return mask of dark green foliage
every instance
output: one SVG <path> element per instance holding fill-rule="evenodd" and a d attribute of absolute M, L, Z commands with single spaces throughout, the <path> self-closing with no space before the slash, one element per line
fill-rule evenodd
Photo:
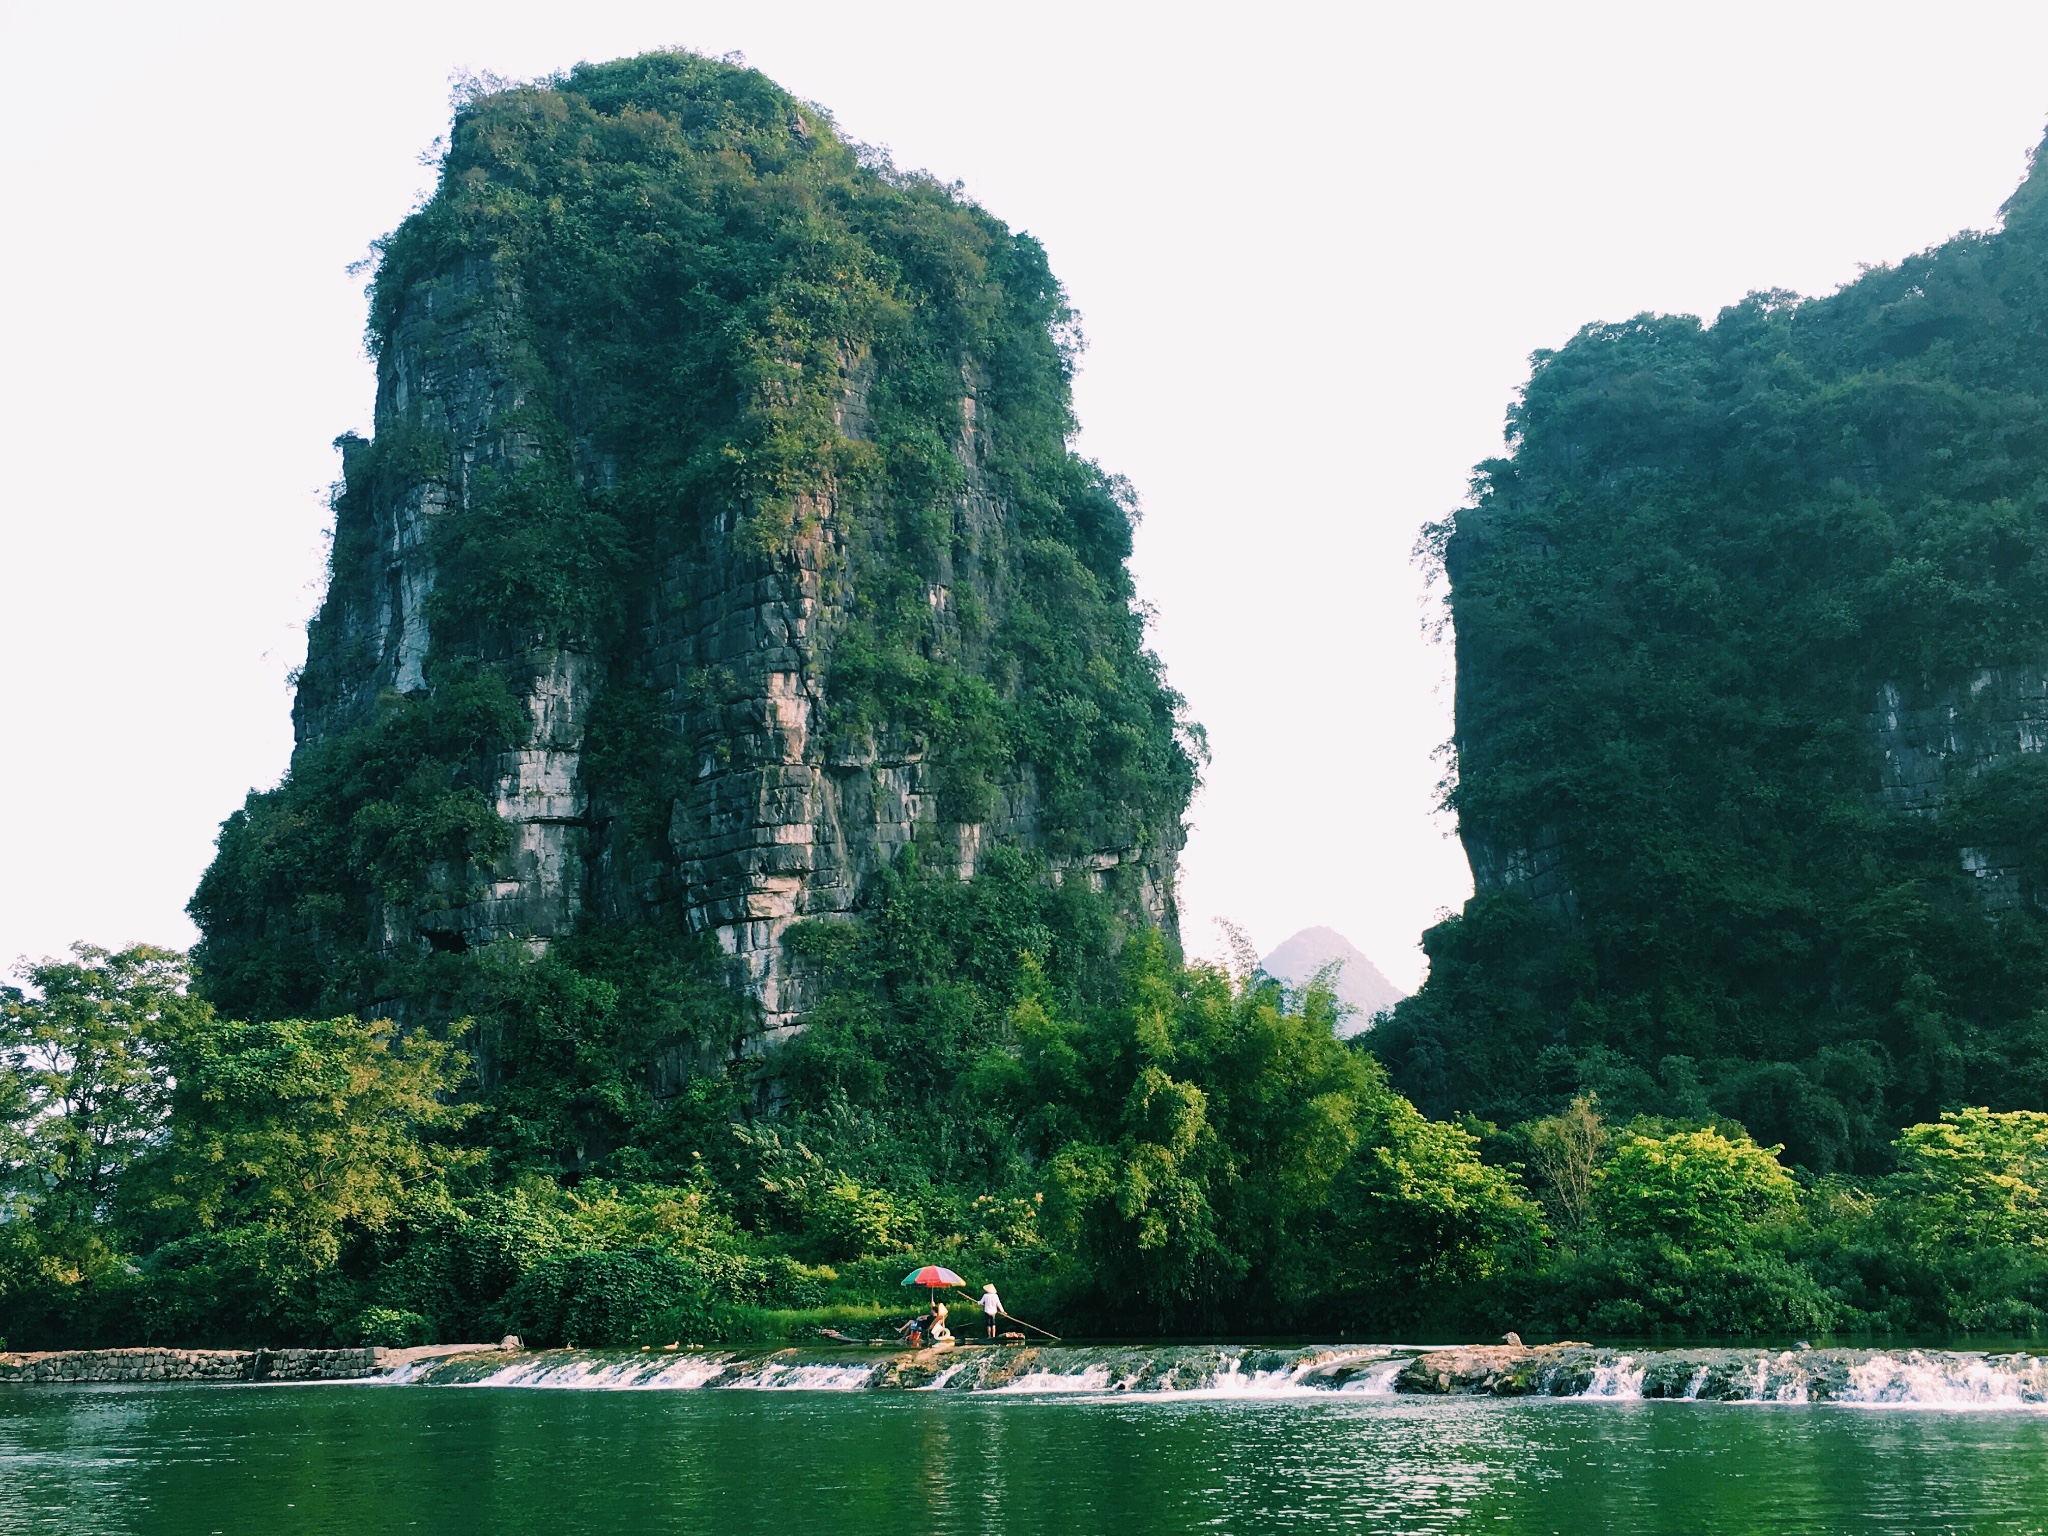
<path fill-rule="evenodd" d="M 737 1110 L 739 1089 L 726 1077 L 740 1039 L 753 1023 L 751 1011 L 727 986 L 722 957 L 710 936 L 678 934 L 659 922 L 625 927 L 594 926 L 557 944 L 542 958 L 511 942 L 474 957 L 453 1004 L 477 1021 L 483 1111 L 476 1130 L 507 1170 L 592 1172 L 624 1160 L 634 1174 L 702 1149 L 698 1121 L 720 1126 Z"/>
<path fill-rule="evenodd" d="M 1763 295 L 1719 317 L 1594 327 L 1536 366 L 1508 458 L 1482 467 L 1473 505 L 1438 533 L 1460 639 L 1458 810 L 1489 888 L 1430 937 L 1431 983 L 1363 1044 L 1338 1042 L 1329 995 L 1181 962 L 1120 871 L 1054 878 L 1062 854 L 1173 842 L 1199 750 L 1148 652 L 1125 565 L 1137 506 L 1129 486 L 1069 452 L 1074 320 L 1038 246 L 929 179 L 893 172 L 756 73 L 671 53 L 591 67 L 462 105 L 435 196 L 385 243 L 372 301 L 372 347 L 491 378 L 493 451 L 471 463 L 437 417 L 386 401 L 375 443 L 345 440 L 330 604 L 314 627 L 291 774 L 230 819 L 194 903 L 204 1004 L 183 996 L 173 957 L 86 951 L 0 998 L 0 1331 L 16 1344 L 529 1341 L 623 1346 L 804 1337 L 823 1320 L 886 1336 L 911 1264 L 939 1259 L 1061 1331 L 1739 1333 L 2037 1326 L 2048 1320 L 2048 1137 L 2035 1114 L 2048 1073 L 2048 777 L 2019 755 L 1937 786 L 1930 817 L 1883 808 L 1868 716 L 1884 683 L 1930 697 L 1987 667 L 2039 666 L 2048 647 L 2048 418 L 2041 414 L 2048 193 L 2023 188 L 2002 235 L 1962 240 L 1809 305 Z M 664 676 L 640 648 L 697 559 L 785 575 L 811 558 L 832 616 L 814 732 L 848 748 L 919 742 L 948 817 L 982 819 L 1028 776 L 1046 847 L 985 846 L 969 881 L 914 842 L 841 919 L 791 931 L 819 989 L 802 1034 L 766 1054 L 714 940 L 684 922 L 671 829 L 691 782 L 746 751 L 742 684 L 718 665 Z M 509 842 L 490 801 L 503 753 L 534 745 L 523 691 L 566 651 L 603 675 L 580 742 L 592 862 L 626 872 L 576 933 L 470 949 L 435 918 L 477 900 Z M 435 586 L 422 687 L 361 698 L 363 584 L 388 578 L 379 517 L 427 490 Z M 1959 846 L 1997 847 L 2027 898 L 1994 913 L 1957 860 Z"/>
<path fill-rule="evenodd" d="M 1388 1088 L 1375 1062 L 1336 1041 L 1328 995 L 1289 999 L 1274 982 L 1182 967 L 1156 934 L 1140 932 L 1113 946 L 1113 903 L 1075 888 L 1051 889 L 1025 859 L 1003 856 L 967 885 L 899 869 L 880 908 L 857 926 L 813 929 L 809 940 L 833 957 L 837 984 L 773 1069 L 788 1098 L 776 1130 L 750 1133 L 770 1219 L 805 1234 L 833 1262 L 872 1252 L 958 1248 L 1004 1276 L 1005 1294 L 1029 1294 L 1096 1334 L 1248 1325 L 1268 1332 L 1310 1318 L 1355 1322 L 1411 1318 L 1430 1304 L 1408 1282 L 1421 1267 L 1448 1287 L 1485 1279 L 1540 1228 L 1535 1209 L 1456 1127 L 1428 1125 Z"/>
<path fill-rule="evenodd" d="M 436 528 L 438 581 L 431 603 L 438 639 L 449 647 L 473 648 L 478 654 L 515 654 L 533 646 L 587 644 L 615 636 L 624 617 L 620 578 L 630 558 L 624 529 L 612 512 L 581 495 L 563 460 L 555 456 L 506 476 L 484 468 L 473 475 L 469 506 L 444 513 Z"/>
<path fill-rule="evenodd" d="M 2043 1104 L 2043 1007 L 2048 1004 L 2048 840 L 2039 764 L 2008 746 L 1988 770 L 1964 757 L 1923 814 L 1882 802 L 1879 736 L 1888 684 L 1905 706 L 1951 698 L 1966 742 L 1986 669 L 2042 668 L 2048 656 L 2048 231 L 2032 206 L 2047 169 L 2022 188 L 2001 233 L 1965 236 L 1815 300 L 1756 294 L 1707 325 L 1660 315 L 1587 328 L 1556 353 L 1542 353 L 1509 422 L 1512 456 L 1479 466 L 1472 504 L 1435 532 L 1458 639 L 1457 773 L 1450 800 L 1482 876 L 1482 894 L 1428 936 L 1432 979 L 1377 1041 L 1399 1083 L 1427 1110 L 1526 1120 L 1592 1088 L 1618 1111 L 1730 1115 L 1813 1171 L 1883 1168 L 1897 1127 L 1960 1103 Z M 2022 900 L 2003 911 L 1987 905 L 1959 850 L 1988 845 L 2021 867 Z"/>
<path fill-rule="evenodd" d="M 735 1255 L 703 1252 L 685 1257 L 653 1247 L 620 1251 L 582 1250 L 549 1256 L 527 1272 L 505 1298 L 500 1316 L 526 1340 L 539 1344 L 595 1346 L 669 1342 L 715 1342 L 745 1334 L 743 1308 L 770 1305 L 800 1309 L 817 1305 L 822 1293 L 806 1271 L 783 1257 L 766 1264 Z"/>
<path fill-rule="evenodd" d="M 674 53 L 584 67 L 548 84 L 477 98 L 457 116 L 438 195 L 385 243 L 371 308 L 372 343 L 384 347 L 403 329 L 443 326 L 453 345 L 472 308 L 513 296 L 512 345 L 531 388 L 517 425 L 539 456 L 516 476 L 473 485 L 467 510 L 441 520 L 436 647 L 513 649 L 542 640 L 604 650 L 626 612 L 640 610 L 662 561 L 716 522 L 739 549 L 786 555 L 831 510 L 847 549 L 841 596 L 852 610 L 827 679 L 831 729 L 844 737 L 893 727 L 930 738 L 962 814 L 984 809 L 991 777 L 1024 759 L 1046 776 L 1051 824 L 1079 841 L 1133 824 L 1158 831 L 1176 819 L 1192 786 L 1192 765 L 1175 738 L 1175 699 L 1144 652 L 1128 572 L 1130 491 L 1068 452 L 1073 318 L 1039 248 L 941 185 L 864 161 L 817 115 L 753 72 Z M 1007 570 L 980 567 L 992 554 L 952 512 L 969 472 L 956 449 L 971 379 L 986 476 L 1013 505 L 1019 541 Z M 928 587 L 950 577 L 971 609 L 993 587 L 1003 612 L 964 612 L 935 629 Z M 862 437 L 841 430 L 842 402 L 856 377 L 864 388 Z"/>
<path fill-rule="evenodd" d="M 396 902 L 433 910 L 469 900 L 477 864 L 502 849 L 507 831 L 486 796 L 488 755 L 518 741 L 522 714 L 501 677 L 452 662 L 435 672 L 428 696 L 382 700 L 374 722 L 299 751 L 283 786 L 256 794 L 222 826 L 217 857 L 202 879 L 189 907 L 205 936 L 195 954 L 209 998 L 229 1013 L 260 1017 L 355 1005 L 365 998 L 397 996 L 401 982 L 423 991 L 419 975 L 389 974 L 368 953 L 366 928 L 376 903 Z"/>
<path fill-rule="evenodd" d="M 600 1346 L 641 1342 L 681 1297 L 697 1300 L 690 1270 L 680 1259 L 657 1250 L 643 1249 L 624 1252 L 585 1251 L 549 1257 L 523 1278 L 507 1301 L 508 1315 L 517 1318 L 536 1344 Z M 690 1332 L 701 1333 L 711 1318 L 699 1308 L 689 1308 Z"/>
<path fill-rule="evenodd" d="M 0 1330 L 18 1346 L 485 1341 L 513 1331 L 539 1344 L 642 1345 L 800 1340 L 824 1323 L 886 1338 L 905 1269 L 933 1259 L 1000 1286 L 1013 1311 L 1072 1334 L 1498 1331 L 1671 1336 L 2040 1328 L 2048 1318 L 2048 1114 L 1970 1109 L 1908 1128 L 1891 1149 L 1895 1174 L 1801 1182 L 1734 1123 L 1636 1118 L 1610 1128 L 1584 1095 L 1558 1117 L 1511 1129 L 1428 1120 L 1391 1088 L 1374 1058 L 1335 1039 L 1331 997 L 1179 964 L 1149 931 L 1110 951 L 1113 899 L 1048 884 L 1030 861 L 998 859 L 972 883 L 901 867 L 876 912 L 824 932 L 837 958 L 823 1026 L 760 1064 L 757 1085 L 702 1073 L 668 1101 L 608 1108 L 622 1139 L 564 1178 L 549 1144 L 604 1094 L 503 1096 L 479 1113 L 453 1096 L 466 1063 L 445 1040 L 350 1019 L 231 1024 L 167 988 L 168 966 L 107 968 L 93 984 L 172 1114 L 141 1156 L 124 1160 L 89 1217 L 59 1181 L 21 1177 L 0 1234 Z M 17 1154 L 47 1120 L 15 1096 L 0 1127 Z M 664 1001 L 582 1003 L 652 1017 Z M 573 1059 L 542 1058 L 545 1069 L 577 1081 Z M 60 994 L 80 967 L 49 972 Z M 49 1005 L 24 992 L 21 1016 Z"/>
<path fill-rule="evenodd" d="M 1010 1008 L 1049 974 L 1073 1008 L 1109 1006 L 1136 892 L 1054 884 L 1045 855 L 994 848 L 974 882 L 919 873 L 914 852 L 862 895 L 859 921 L 797 932 L 826 970 L 827 990 L 798 1046 L 760 1065 L 736 1057 L 757 1022 L 710 938 L 684 931 L 669 840 L 677 798 L 706 764 L 735 761 L 739 682 L 716 667 L 657 685 L 638 649 L 641 626 L 676 599 L 663 581 L 711 556 L 780 571 L 816 546 L 833 611 L 818 736 L 923 743 L 946 816 L 981 818 L 1028 776 L 1050 853 L 1173 842 L 1195 777 L 1173 696 L 1148 653 L 1127 569 L 1134 494 L 1069 451 L 1074 319 L 1040 249 L 944 187 L 857 154 L 818 114 L 751 72 L 678 53 L 579 68 L 553 82 L 473 98 L 459 109 L 437 194 L 384 243 L 372 297 L 371 346 L 461 368 L 482 349 L 515 389 L 489 430 L 520 445 L 518 467 L 457 459 L 437 420 L 383 411 L 376 443 L 345 442 L 330 604 L 314 628 L 299 717 L 320 725 L 284 784 L 233 819 L 195 904 L 208 996 L 256 1016 L 387 999 L 415 1029 L 472 1019 L 477 1114 L 451 1138 L 487 1157 L 475 1180 L 371 1233 L 336 1261 L 354 1289 L 320 1327 L 442 1334 L 517 1325 L 541 1336 L 624 1337 L 675 1309 L 738 1307 L 816 1298 L 775 1248 L 861 1267 L 915 1241 L 1028 1270 L 1044 1263 L 1029 1155 L 968 1070 L 1006 1040 Z M 505 835 L 482 798 L 497 754 L 526 744 L 522 668 L 558 647 L 598 658 L 605 675 L 581 743 L 593 847 L 634 876 L 642 910 L 593 920 L 537 957 L 518 944 L 428 954 L 377 930 L 461 904 L 488 875 Z M 335 736 L 366 663 L 338 639 L 363 569 L 384 580 L 377 517 L 425 484 L 443 498 L 427 524 L 436 574 L 425 688 Z M 655 1243 L 587 1229 L 582 1191 L 616 1178 L 699 1190 L 707 1210 L 770 1243 L 757 1258 L 732 1231 Z"/>

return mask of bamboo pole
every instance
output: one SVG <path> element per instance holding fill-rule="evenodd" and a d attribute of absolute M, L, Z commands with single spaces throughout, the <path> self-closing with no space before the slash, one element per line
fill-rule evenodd
<path fill-rule="evenodd" d="M 1061 1337 L 1002 1310 L 997 1315 L 1007 1320 L 1041 1334 L 1053 1342 L 1062 1342 Z M 962 1286 L 959 1293 L 977 1302 L 980 1298 Z"/>

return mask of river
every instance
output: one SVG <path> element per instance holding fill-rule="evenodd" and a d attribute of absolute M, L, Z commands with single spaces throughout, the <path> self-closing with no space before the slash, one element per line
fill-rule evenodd
<path fill-rule="evenodd" d="M 297 1536 L 419 1531 L 424 1536 L 676 1533 L 691 1536 L 943 1536 L 1211 1532 L 1789 1533 L 2048 1532 L 2048 1408 L 2010 1404 L 1723 1402 L 1596 1398 L 1407 1397 L 1369 1391 L 1031 1391 L 834 1391 L 783 1379 L 793 1390 L 539 1390 L 504 1385 L 428 1388 L 380 1384 L 0 1387 L 0 1535 Z"/>

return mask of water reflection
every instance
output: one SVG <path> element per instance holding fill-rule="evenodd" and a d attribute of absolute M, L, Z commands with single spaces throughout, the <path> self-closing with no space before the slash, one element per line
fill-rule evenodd
<path fill-rule="evenodd" d="M 1104 1532 L 1686 1533 L 2048 1531 L 2048 1416 L 1642 1403 L 1451 1401 L 1040 1400 L 961 1395 L 701 1393 L 618 1394 L 358 1388 L 217 1388 L 0 1389 L 0 1536 L 32 1532 L 228 1536 L 427 1531 L 453 1536 L 570 1532 L 993 1536 Z"/>

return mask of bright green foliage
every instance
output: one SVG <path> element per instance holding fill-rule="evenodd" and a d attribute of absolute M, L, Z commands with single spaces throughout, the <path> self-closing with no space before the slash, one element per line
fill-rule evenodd
<path fill-rule="evenodd" d="M 1542 352 L 1509 421 L 1511 454 L 1478 467 L 1471 502 L 1431 536 L 1448 580 L 1459 655 L 1454 807 L 1475 862 L 1501 879 L 1428 937 L 1432 977 L 1378 1040 L 1397 1082 L 1433 1114 L 1465 1109 L 1510 1123 L 1550 1112 L 1590 1089 L 1617 1112 L 1731 1116 L 1809 1170 L 1883 1170 L 1896 1128 L 1964 1102 L 2039 1107 L 2048 1095 L 2048 917 L 2030 897 L 2048 889 L 2041 764 L 2011 749 L 1996 764 L 1960 763 L 1926 815 L 1885 808 L 1879 738 L 1890 684 L 1904 709 L 1946 698 L 1967 741 L 2004 690 L 1984 669 L 2039 669 L 2048 658 L 2048 357 L 2036 342 L 2048 315 L 2048 162 L 2040 161 L 1995 234 L 1965 235 L 1816 299 L 1757 293 L 1713 321 L 1654 315 L 1587 327 L 1557 352 Z M 1993 847 L 2020 867 L 2021 902 L 1995 910 L 1960 860 L 1964 847 Z"/>
<path fill-rule="evenodd" d="M 1554 1224 L 1569 1233 L 1583 1228 L 1592 1215 L 1594 1173 L 1608 1144 L 1608 1135 L 1597 1109 L 1597 1096 L 1579 1095 L 1558 1115 L 1530 1123 L 1525 1130 L 1534 1185 Z"/>
<path fill-rule="evenodd" d="M 873 915 L 822 934 L 834 966 L 823 1026 L 761 1064 L 759 1082 L 709 1073 L 671 1100 L 594 1118 L 509 1117 L 516 1095 L 479 1112 L 463 1054 L 433 1032 L 343 1020 L 231 1024 L 177 994 L 173 960 L 82 951 L 76 965 L 48 971 L 43 998 L 8 998 L 17 1023 L 50 998 L 91 992 L 99 1019 L 127 1019 L 143 1099 L 171 1109 L 139 1157 L 131 1150 L 91 1209 L 22 1178 L 0 1233 L 0 1332 L 19 1344 L 413 1342 L 522 1335 L 537 1343 L 773 1342 L 828 1324 L 887 1336 L 905 1267 L 933 1259 L 998 1285 L 1019 1314 L 1071 1332 L 1543 1330 L 1578 1335 L 1814 1333 L 1829 1328 L 2033 1330 L 2048 1323 L 2048 1116 L 1965 1109 L 1902 1134 L 1893 1176 L 1800 1184 L 1737 1126 L 1637 1120 L 1609 1130 L 1589 1095 L 1553 1118 L 1510 1129 L 1429 1120 L 1394 1090 L 1372 1056 L 1336 1040 L 1331 996 L 1179 963 L 1149 931 L 1108 948 L 1116 906 L 1084 890 L 1052 886 L 1028 860 L 999 858 L 971 883 L 904 865 Z M 589 1156 L 624 1175 L 557 1178 L 546 1155 L 517 1171 L 512 1125 L 608 1127 L 625 1139 Z M 10 1101 L 17 1173 L 32 1131 L 19 1091 Z M 634 1017 L 655 1017 L 675 996 L 608 1000 Z M 1523 1159 L 1552 1219 L 1522 1186 Z"/>
<path fill-rule="evenodd" d="M 31 989 L 0 988 L 0 1192 L 45 1226 L 85 1225 L 104 1213 L 125 1171 L 161 1132 L 168 1106 L 160 1054 L 162 1042 L 207 1011 L 186 996 L 187 973 L 182 955 L 142 945 L 114 953 L 83 944 L 74 947 L 74 959 L 26 966 L 19 973 Z"/>
<path fill-rule="evenodd" d="M 1620 1136 L 1594 1177 L 1593 1204 L 1605 1232 L 1617 1241 L 1663 1240 L 1682 1245 L 1725 1246 L 1746 1242 L 1758 1226 L 1789 1216 L 1797 1206 L 1797 1187 L 1770 1150 L 1759 1148 L 1744 1135 L 1729 1136 L 1712 1127 L 1661 1135 L 1632 1132 Z"/>
<path fill-rule="evenodd" d="M 1567 1207 L 1580 1198 L 1581 1220 L 1566 1229 L 1566 1245 L 1501 1286 L 1516 1316 L 1536 1325 L 1576 1334 L 1710 1336 L 1824 1330 L 1852 1316 L 1801 1260 L 1815 1242 L 1798 1186 L 1773 1154 L 1734 1126 L 1676 1126 L 1643 1120 L 1608 1132 L 1591 1100 L 1580 1099 L 1561 1117 L 1524 1128 L 1525 1143 L 1551 1152 L 1550 1193 Z"/>
<path fill-rule="evenodd" d="M 751 1253 L 745 1239 L 717 1209 L 716 1190 L 700 1177 L 679 1185 L 627 1185 L 589 1179 L 569 1192 L 537 1178 L 430 1213 L 418 1222 L 397 1258 L 376 1279 L 383 1310 L 420 1316 L 427 1331 L 443 1338 L 496 1336 L 510 1330 L 535 1343 L 661 1343 L 683 1336 L 711 1342 L 737 1331 L 737 1308 L 814 1305 L 832 1271 L 807 1269 L 782 1255 Z M 367 1329 L 388 1323 L 365 1312 L 354 1325 Z"/>
<path fill-rule="evenodd" d="M 18 973 L 28 988 L 0 987 L 0 1338 L 29 1339 L 53 1314 L 63 1318 L 79 1293 L 119 1282 L 125 1273 L 120 1235 L 109 1220 L 131 1170 L 162 1131 L 170 1103 L 162 1045 L 206 1009 L 187 997 L 184 957 L 141 945 L 114 953 L 81 943 L 68 961 L 48 960 Z"/>
<path fill-rule="evenodd" d="M 1914 1231 L 1923 1245 L 1940 1251 L 1993 1245 L 2048 1249 L 2048 1114 L 2031 1111 L 1997 1113 L 1977 1107 L 1943 1114 L 1939 1122 L 1908 1127 L 1899 1139 L 1898 1187 L 1910 1202 Z"/>
<path fill-rule="evenodd" d="M 1007 1101 L 1042 1164 L 1049 1225 L 1080 1260 L 1104 1306 L 1119 1292 L 1162 1321 L 1210 1322 L 1265 1296 L 1291 1305 L 1304 1289 L 1299 1265 L 1336 1184 L 1360 1145 L 1360 1123 L 1384 1091 L 1371 1064 L 1335 1041 L 1330 996 L 1312 992 L 1303 1008 L 1287 1008 L 1280 987 L 1265 979 L 1239 986 L 1217 970 L 1174 966 L 1157 939 L 1145 934 L 1125 947 L 1121 997 L 1114 1006 L 1074 1016 L 1039 991 L 1027 992 L 1012 1011 L 1013 1044 L 998 1048 L 977 1074 L 981 1090 Z"/>
<path fill-rule="evenodd" d="M 1339 1180 L 1334 1201 L 1336 1284 L 1345 1311 L 1370 1323 L 1396 1324 L 1455 1310 L 1460 1293 L 1532 1263 L 1547 1232 L 1540 1209 L 1508 1171 L 1482 1162 L 1477 1138 L 1461 1125 L 1425 1119 L 1407 1100 L 1392 1092 L 1376 1062 L 1370 1062 L 1371 1094 L 1357 1130 L 1361 1153 Z"/>
<path fill-rule="evenodd" d="M 121 1192 L 127 1228 L 150 1249 L 142 1277 L 85 1300 L 101 1308 L 102 1328 L 121 1326 L 148 1339 L 225 1340 L 287 1336 L 331 1337 L 361 1307 L 364 1285 L 341 1262 L 396 1228 L 414 1211 L 446 1205 L 449 1174 L 470 1160 L 438 1143 L 472 1113 L 449 1098 L 469 1072 L 466 1056 L 424 1033 L 399 1038 L 388 1021 L 329 1020 L 242 1024 L 206 1017 L 194 1021 L 168 1043 L 163 1057 L 176 1079 L 169 1135 L 134 1171 Z"/>
<path fill-rule="evenodd" d="M 166 1060 L 176 1083 L 169 1137 L 140 1176 L 141 1209 L 171 1232 L 206 1233 L 258 1228 L 288 1235 L 309 1270 L 335 1262 L 348 1231 L 374 1233 L 389 1227 L 411 1203 L 440 1198 L 449 1167 L 458 1159 L 429 1140 L 459 1126 L 473 1111 L 448 1101 L 469 1073 L 469 1060 L 450 1045 L 421 1032 L 399 1037 L 390 1021 L 333 1020 L 240 1024 L 209 1018 L 194 1021 L 173 1043 Z"/>

